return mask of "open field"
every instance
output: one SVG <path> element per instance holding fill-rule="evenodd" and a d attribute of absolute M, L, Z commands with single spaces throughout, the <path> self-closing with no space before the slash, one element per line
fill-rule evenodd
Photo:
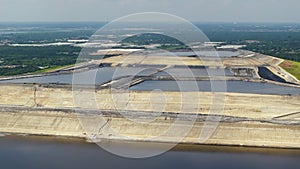
<path fill-rule="evenodd" d="M 230 58 L 232 57 L 224 58 L 210 58 L 200 57 L 202 58 L 196 57 L 168 57 L 158 56 L 152 55 L 154 56 L 140 55 L 123 55 L 106 58 L 101 61 L 101 63 L 110 64 L 113 66 L 119 65 L 123 66 L 132 65 L 173 65 L 196 66 L 222 66 L 226 67 L 243 66 L 261 66 L 269 64 L 274 66 L 278 61 L 282 61 L 279 59 L 265 55 L 257 54 L 256 56 L 250 57 L 238 57 Z"/>
<path fill-rule="evenodd" d="M 120 55 L 122 56 L 117 56 L 104 59 L 101 63 L 107 63 L 112 64 L 112 66 L 120 65 L 124 67 L 128 65 L 176 65 L 195 66 L 201 66 L 203 65 L 202 61 L 198 58 L 192 57 L 169 57 L 155 56 L 135 55 Z"/>

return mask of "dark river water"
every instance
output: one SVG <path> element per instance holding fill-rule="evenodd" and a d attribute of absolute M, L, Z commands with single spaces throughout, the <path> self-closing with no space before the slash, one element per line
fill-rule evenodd
<path fill-rule="evenodd" d="M 17 137 L 8 136 L 0 138 L 0 159 L 1 169 L 77 169 L 104 169 L 108 168 L 117 169 L 157 169 L 161 168 L 168 169 L 252 169 L 264 169 L 268 168 L 275 169 L 299 169 L 300 150 L 285 150 L 265 149 L 251 148 L 229 147 L 195 146 L 180 147 L 158 156 L 144 159 L 130 159 L 117 156 L 109 153 L 103 150 L 94 144 L 90 144 L 77 140 L 55 139 L 43 137 Z"/>

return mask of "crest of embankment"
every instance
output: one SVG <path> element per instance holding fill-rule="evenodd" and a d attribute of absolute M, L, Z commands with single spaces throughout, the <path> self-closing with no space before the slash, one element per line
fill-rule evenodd
<path fill-rule="evenodd" d="M 211 105 L 210 98 L 212 97 L 210 93 L 191 93 L 191 100 L 185 100 L 187 103 L 193 101 L 193 94 L 201 94 L 201 100 L 200 107 L 190 112 L 180 112 L 180 92 L 165 92 L 167 100 L 165 111 L 161 116 L 151 123 L 146 124 L 142 123 L 136 123 L 123 117 L 115 111 L 110 91 L 108 90 L 100 90 L 96 92 L 96 96 L 98 105 L 98 110 L 105 119 L 99 123 L 93 123 L 97 118 L 98 114 L 85 107 L 75 107 L 73 101 L 73 94 L 71 88 L 67 86 L 19 85 L 6 85 L 2 84 L 0 87 L 0 98 L 1 102 L 0 117 L 0 132 L 63 136 L 76 137 L 87 137 L 87 134 L 106 139 L 122 139 L 110 132 L 112 128 L 119 135 L 125 135 L 138 141 L 173 142 L 176 137 L 176 133 L 172 133 L 167 137 L 154 137 L 159 135 L 160 131 L 166 129 L 172 125 L 177 113 L 186 113 L 187 116 L 198 115 L 195 123 L 188 134 L 181 142 L 186 143 L 198 144 L 201 131 L 209 113 L 209 109 Z M 260 146 L 294 148 L 300 148 L 300 142 L 300 109 L 299 96 L 260 95 L 252 94 L 228 93 L 226 96 L 225 108 L 223 114 L 215 114 L 209 116 L 222 116 L 221 121 L 212 136 L 205 142 L 206 144 Z M 151 111 L 151 106 L 146 98 L 152 93 L 148 92 L 141 92 L 132 91 L 130 94 L 132 99 L 130 101 L 133 106 L 124 109 L 123 111 L 134 118 L 144 118 L 153 115 Z M 78 115 L 92 125 L 88 127 L 88 132 L 81 125 L 78 119 Z M 187 119 L 180 119 L 184 122 Z M 75 108 L 80 111 L 74 111 Z"/>

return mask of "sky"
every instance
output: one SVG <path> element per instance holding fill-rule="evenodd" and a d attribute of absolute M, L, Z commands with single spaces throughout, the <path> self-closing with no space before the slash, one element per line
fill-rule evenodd
<path fill-rule="evenodd" d="M 72 21 L 110 21 L 129 14 L 144 12 L 160 12 L 173 14 L 191 21 L 204 22 L 296 22 L 300 23 L 300 0 L 0 0 L 0 22 L 38 22 L 59 21 L 63 22 Z"/>

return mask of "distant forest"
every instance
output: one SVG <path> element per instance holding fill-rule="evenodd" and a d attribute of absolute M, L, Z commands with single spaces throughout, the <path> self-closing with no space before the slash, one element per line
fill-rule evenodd
<path fill-rule="evenodd" d="M 272 23 L 211 23 L 199 24 L 195 23 L 208 37 L 212 41 L 222 41 L 231 44 L 247 45 L 246 50 L 249 50 L 286 59 L 300 62 L 300 24 L 296 23 L 288 23 L 284 24 Z"/>
<path fill-rule="evenodd" d="M 206 32 L 211 41 L 223 41 L 229 44 L 237 44 L 248 45 L 244 49 L 256 52 L 274 56 L 281 58 L 300 62 L 300 32 Z"/>
<path fill-rule="evenodd" d="M 16 43 L 41 43 L 64 42 L 70 39 L 88 39 L 102 24 L 89 23 L 71 24 L 53 23 L 34 25 L 15 24 L 7 25 L 0 23 L 0 38 L 0 76 L 13 75 L 38 71 L 43 67 L 53 67 L 74 64 L 81 49 L 82 48 L 71 46 L 55 46 L 33 47 L 23 47 L 9 46 L 9 44 Z M 300 24 L 237 24 L 215 23 L 207 23 L 205 24 L 196 24 L 208 37 L 212 41 L 220 41 L 230 44 L 248 45 L 245 49 L 286 59 L 300 62 Z M 128 43 L 143 44 L 150 44 L 161 43 L 164 49 L 171 50 L 186 48 L 183 44 L 171 38 L 164 36 L 151 36 L 148 34 L 140 36 L 138 40 L 135 38 L 127 38 L 124 42 Z"/>
<path fill-rule="evenodd" d="M 0 56 L 2 68 L 0 68 L 0 75 L 3 76 L 21 74 L 30 72 L 34 72 L 40 70 L 40 67 L 52 67 L 68 65 L 75 63 L 79 53 L 81 49 L 76 47 L 68 46 L 58 46 L 36 47 L 14 47 L 4 45 L 6 46 L 0 46 Z M 8 65 L 13 66 L 9 68 L 4 67 Z"/>

